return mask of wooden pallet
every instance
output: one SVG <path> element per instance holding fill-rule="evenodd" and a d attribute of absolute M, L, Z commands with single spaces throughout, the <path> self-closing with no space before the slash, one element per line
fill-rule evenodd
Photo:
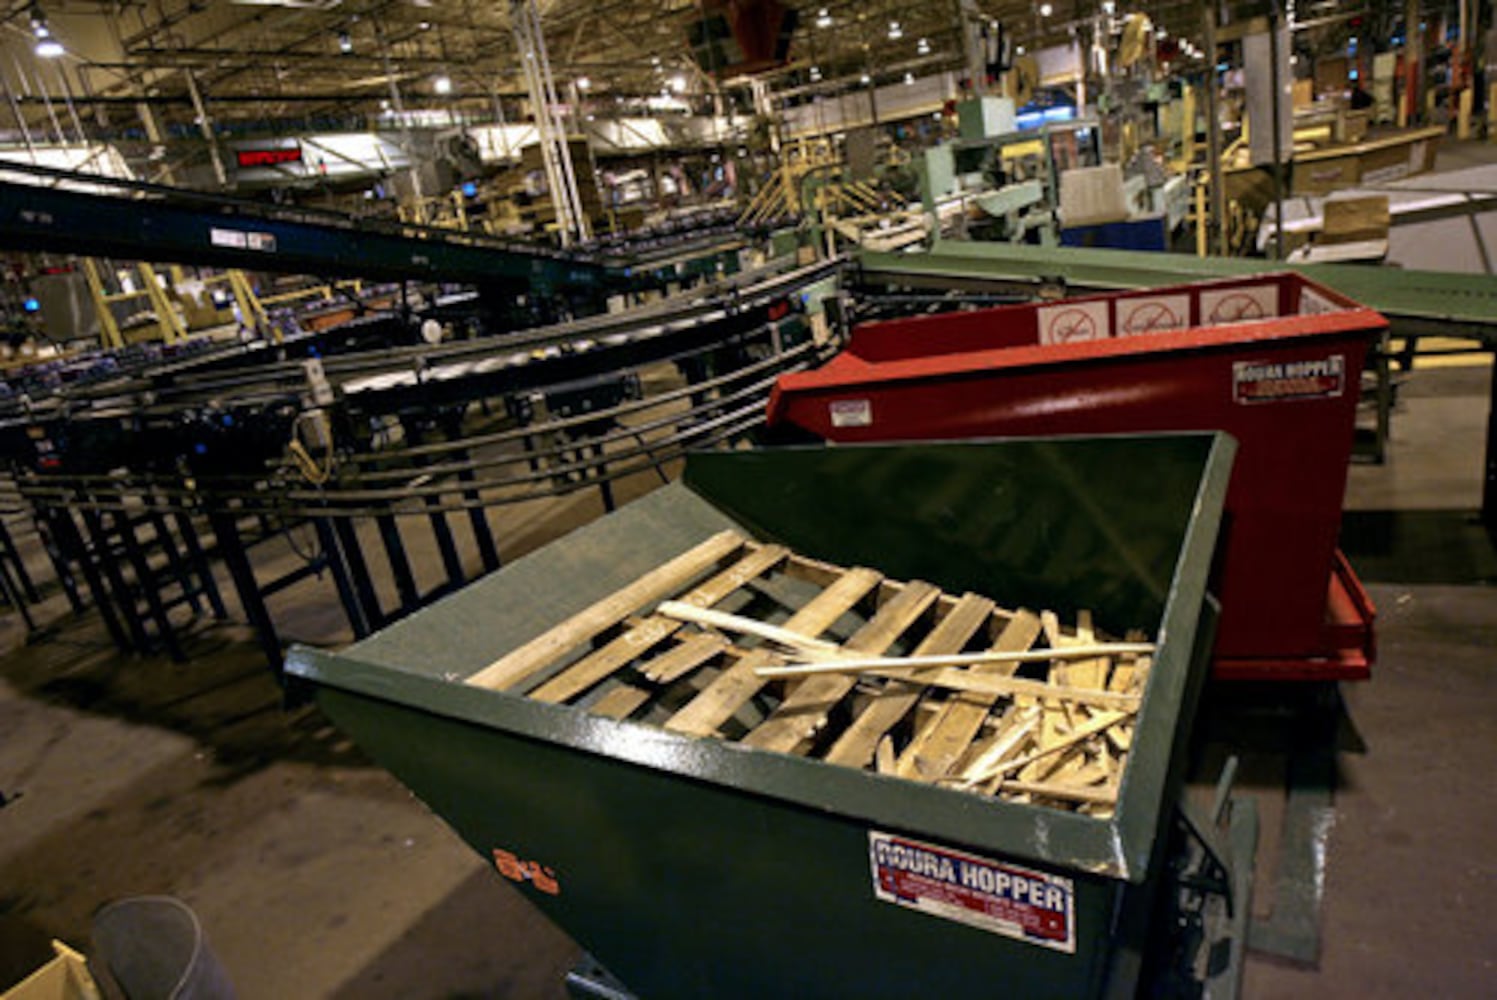
<path fill-rule="evenodd" d="M 1105 816 L 1115 805 L 1153 648 L 1140 634 L 1110 642 L 1083 611 L 1070 629 L 1049 611 L 1006 610 L 985 595 L 945 593 L 925 581 L 893 581 L 871 568 L 834 566 L 726 530 L 645 574 L 469 677 L 466 682 L 699 737 L 713 737 L 919 781 Z"/>

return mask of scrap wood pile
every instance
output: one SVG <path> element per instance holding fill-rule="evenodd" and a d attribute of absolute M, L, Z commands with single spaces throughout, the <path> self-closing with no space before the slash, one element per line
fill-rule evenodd
<path fill-rule="evenodd" d="M 559 623 L 466 679 L 468 683 L 578 707 L 599 715 L 654 724 L 679 733 L 720 739 L 990 795 L 1106 816 L 1113 810 L 1154 646 L 1135 633 L 1120 642 L 1106 640 L 1083 610 L 1069 629 L 1051 612 L 1003 609 L 979 594 L 951 595 L 924 581 L 891 581 L 872 568 L 841 568 L 725 530 Z"/>

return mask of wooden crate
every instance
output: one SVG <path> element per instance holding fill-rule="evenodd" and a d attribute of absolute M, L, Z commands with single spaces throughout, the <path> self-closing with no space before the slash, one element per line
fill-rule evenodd
<path fill-rule="evenodd" d="M 1052 612 L 1005 608 L 978 593 L 951 594 L 921 580 L 897 581 L 867 567 L 838 567 L 725 530 L 574 615 L 467 678 L 468 683 L 691 735 L 817 758 L 828 763 L 1103 816 L 1112 813 L 1154 647 L 1137 634 L 1113 642 L 1083 611 L 1069 628 Z"/>

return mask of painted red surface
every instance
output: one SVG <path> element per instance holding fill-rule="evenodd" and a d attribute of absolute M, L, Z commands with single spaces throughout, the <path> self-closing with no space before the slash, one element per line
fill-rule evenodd
<path fill-rule="evenodd" d="M 818 370 L 782 376 L 770 399 L 769 422 L 797 426 L 832 441 L 851 442 L 1225 429 L 1239 444 L 1226 505 L 1224 550 L 1213 583 L 1223 605 L 1216 651 L 1216 675 L 1237 678 L 1363 678 L 1371 668 L 1373 607 L 1336 548 L 1360 379 L 1368 347 L 1387 325 L 1384 317 L 1295 275 L 1272 276 L 869 324 L 854 331 L 848 349 Z M 1280 314 L 1259 320 L 1111 337 L 1134 299 L 1182 293 L 1190 295 L 1190 323 L 1210 322 L 1209 307 L 1253 289 Z M 1099 339 L 1040 344 L 1046 318 L 1060 317 L 1076 302 L 1107 303 Z M 840 402 L 840 427 L 830 415 Z"/>

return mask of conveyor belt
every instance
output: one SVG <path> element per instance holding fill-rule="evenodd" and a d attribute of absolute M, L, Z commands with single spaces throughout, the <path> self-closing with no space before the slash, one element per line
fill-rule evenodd
<path fill-rule="evenodd" d="M 942 241 L 926 254 L 859 253 L 864 275 L 917 286 L 946 287 L 1019 283 L 1028 285 L 1059 277 L 1071 288 L 1105 290 L 1168 285 L 1190 280 L 1232 277 L 1293 269 L 1390 317 L 1398 332 L 1458 334 L 1479 338 L 1488 344 L 1497 344 L 1497 277 L 1338 264 L 1288 264 L 1271 260 L 1206 258 L 1185 255 L 989 243 Z"/>
<path fill-rule="evenodd" d="M 510 243 L 479 235 L 355 218 L 337 213 L 282 207 L 146 184 L 7 162 L 0 176 L 29 175 L 30 184 L 0 179 L 0 249 L 59 252 L 250 269 L 263 272 L 367 277 L 382 280 L 433 280 L 538 293 L 602 289 L 625 280 L 596 259 Z M 115 193 L 97 193 L 105 186 Z"/>

